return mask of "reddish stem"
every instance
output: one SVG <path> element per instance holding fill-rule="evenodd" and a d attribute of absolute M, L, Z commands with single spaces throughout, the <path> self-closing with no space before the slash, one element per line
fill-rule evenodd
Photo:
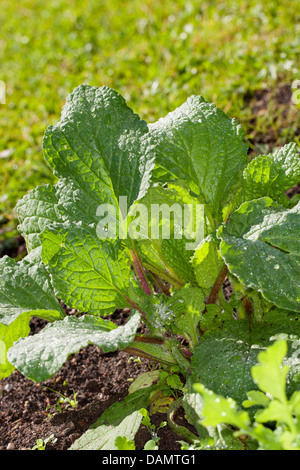
<path fill-rule="evenodd" d="M 246 296 L 242 298 L 242 302 L 249 317 L 250 319 L 252 312 L 252 305 L 247 296 Z"/>
<path fill-rule="evenodd" d="M 151 296 L 152 293 L 145 276 L 143 267 L 140 259 L 138 255 L 138 253 L 133 250 L 130 250 L 135 268 L 140 281 L 142 287 L 144 291 L 147 295 Z"/>
<path fill-rule="evenodd" d="M 214 304 L 216 301 L 220 290 L 224 282 L 228 272 L 228 269 L 226 265 L 225 265 L 222 269 L 218 276 L 214 285 L 212 289 L 208 299 L 207 304 Z"/>
<path fill-rule="evenodd" d="M 155 273 L 151 273 L 153 277 L 155 282 L 162 293 L 170 297 L 171 295 L 167 287 L 164 283 Z"/>
<path fill-rule="evenodd" d="M 158 344 L 160 345 L 164 344 L 164 339 L 162 338 L 148 336 L 136 335 L 134 341 L 148 344 Z"/>

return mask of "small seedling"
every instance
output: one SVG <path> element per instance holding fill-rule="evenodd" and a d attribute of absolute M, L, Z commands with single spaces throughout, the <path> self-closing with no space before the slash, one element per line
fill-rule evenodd
<path fill-rule="evenodd" d="M 55 393 L 59 395 L 59 397 L 56 403 L 55 408 L 57 412 L 61 413 L 63 410 L 61 405 L 63 405 L 63 409 L 67 409 L 68 407 L 75 408 L 78 406 L 77 397 L 78 392 L 75 393 L 73 390 L 73 398 L 70 398 L 57 391 L 54 390 L 48 387 L 46 387 L 46 388 Z M 53 406 L 49 405 L 47 408 L 47 410 L 51 408 Z"/>
<path fill-rule="evenodd" d="M 42 439 L 37 439 L 37 444 L 33 446 L 31 450 L 46 450 L 46 447 L 49 442 L 51 442 L 53 445 L 57 440 L 58 439 L 54 437 L 54 433 L 44 440 Z"/>
<path fill-rule="evenodd" d="M 145 427 L 146 426 L 151 436 L 151 438 L 145 445 L 145 450 L 158 450 L 158 446 L 159 442 L 160 439 L 158 435 L 158 431 L 167 425 L 167 421 L 162 421 L 158 427 L 151 423 L 151 419 L 148 410 L 144 409 L 141 409 L 140 412 L 143 416 L 142 423 Z"/>

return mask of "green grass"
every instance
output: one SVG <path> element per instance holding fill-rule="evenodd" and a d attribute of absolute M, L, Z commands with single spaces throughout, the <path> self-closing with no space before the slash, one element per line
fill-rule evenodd
<path fill-rule="evenodd" d="M 66 96 L 81 82 L 99 86 L 107 85 L 119 91 L 138 114 L 149 122 L 154 121 L 179 105 L 191 94 L 201 94 L 232 116 L 236 116 L 251 136 L 258 130 L 274 126 L 274 109 L 270 106 L 267 113 L 251 128 L 252 113 L 248 98 L 256 90 L 267 87 L 275 88 L 278 83 L 289 83 L 300 78 L 299 62 L 300 40 L 300 13 L 298 0 L 289 0 L 261 2 L 248 0 L 225 1 L 165 0 L 160 2 L 153 0 L 91 0 L 87 2 L 76 0 L 1 0 L 0 21 L 0 79 L 6 83 L 6 104 L 0 105 L 0 217 L 12 218 L 15 201 L 35 185 L 54 180 L 44 161 L 41 148 L 43 134 L 47 126 L 58 121 Z M 278 136 L 279 142 L 292 138 L 299 121 L 299 112 L 288 121 L 279 124 Z M 289 127 L 284 134 L 281 129 L 284 125 Z"/>

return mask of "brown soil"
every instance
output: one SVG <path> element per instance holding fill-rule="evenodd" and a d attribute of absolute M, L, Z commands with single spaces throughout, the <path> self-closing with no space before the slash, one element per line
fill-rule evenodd
<path fill-rule="evenodd" d="M 150 363 L 146 360 L 136 361 L 126 353 L 121 351 L 103 354 L 99 348 L 92 346 L 88 347 L 71 356 L 59 372 L 52 378 L 42 383 L 35 383 L 29 380 L 16 371 L 9 377 L 4 379 L 0 382 L 0 450 L 29 450 L 35 445 L 37 439 L 44 439 L 53 434 L 57 439 L 56 443 L 47 445 L 47 450 L 65 450 L 88 429 L 111 404 L 126 397 L 129 384 L 142 373 L 149 370 Z M 159 431 L 160 443 L 160 448 L 169 450 L 180 449 L 178 442 L 179 438 L 167 426 Z M 62 405 L 62 413 L 56 409 L 58 394 L 48 389 L 59 392 L 71 399 L 76 391 L 78 404 L 75 409 Z M 141 450 L 150 437 L 148 430 L 143 425 L 136 437 L 136 448 Z M 126 321 L 129 312 L 116 311 L 109 319 L 120 325 Z M 36 334 L 47 323 L 34 317 L 31 322 L 31 334 Z M 152 423 L 157 425 L 166 420 L 166 415 L 158 414 L 152 417 Z"/>
<path fill-rule="evenodd" d="M 10 377 L 0 380 L 0 450 L 30 450 L 36 443 L 36 439 L 44 439 L 53 434 L 57 440 L 47 445 L 47 450 L 65 450 L 88 429 L 113 402 L 121 400 L 126 396 L 130 383 L 142 373 L 149 370 L 150 364 L 145 358 L 138 362 L 122 351 L 104 355 L 98 347 L 90 346 L 69 357 L 60 371 L 52 378 L 41 384 L 37 384 L 27 379 L 15 370 Z M 279 110 L 276 119 L 284 120 L 295 110 L 291 108 L 291 90 L 289 86 L 284 85 L 277 88 L 275 93 L 268 90 L 258 91 L 254 97 L 249 97 L 249 103 L 255 116 L 260 117 L 269 110 L 271 97 Z M 159 446 L 161 450 L 180 450 L 179 437 L 167 426 L 159 431 L 160 442 Z M 23 237 L 17 237 L 4 245 L 0 243 L 0 256 L 9 255 L 15 257 L 22 255 L 25 249 Z M 278 136 L 272 128 L 268 134 L 253 133 L 252 143 L 268 145 L 271 149 L 278 141 Z M 62 405 L 62 413 L 56 409 L 58 394 L 50 389 L 72 398 L 74 392 L 77 393 L 78 406 L 74 409 Z M 150 437 L 148 430 L 143 425 L 136 437 L 136 447 L 141 450 Z M 125 311 L 117 311 L 108 318 L 118 324 L 123 324 L 127 319 L 129 313 Z M 31 334 L 35 334 L 46 325 L 44 321 L 34 318 L 31 322 Z M 166 414 L 157 414 L 152 417 L 152 423 L 158 426 L 161 422 L 166 420 Z M 300 192 L 300 184 L 289 191 L 289 196 Z M 178 417 L 180 425 L 185 422 L 182 410 Z M 230 286 L 226 285 L 226 292 L 230 294 Z M 300 135 L 300 124 L 295 134 Z M 72 313 L 66 308 L 68 315 Z"/>

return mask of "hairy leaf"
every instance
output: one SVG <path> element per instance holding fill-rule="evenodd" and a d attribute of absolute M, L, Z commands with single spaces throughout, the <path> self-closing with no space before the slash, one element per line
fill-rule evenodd
<path fill-rule="evenodd" d="M 40 236 L 42 243 L 42 258 L 52 276 L 52 281 L 56 294 L 69 306 L 83 312 L 93 314 L 111 314 L 117 306 L 121 308 L 130 306 L 127 297 L 127 293 L 131 280 L 132 275 L 129 263 L 118 242 L 98 240 L 95 230 L 78 224 L 61 226 L 44 231 Z"/>
<path fill-rule="evenodd" d="M 254 288 L 263 294 L 265 298 L 279 307 L 300 312 L 300 202 L 293 208 L 288 210 L 276 204 L 269 198 L 262 198 L 254 201 L 244 203 L 237 211 L 233 213 L 227 225 L 220 228 L 217 234 L 221 239 L 220 251 L 230 271 L 239 278 L 246 287 Z"/>
<path fill-rule="evenodd" d="M 152 186 L 144 197 L 136 201 L 132 206 L 126 221 L 127 230 L 131 238 L 137 239 L 142 258 L 150 265 L 154 263 L 159 268 L 168 270 L 180 282 L 186 282 L 195 283 L 194 273 L 190 261 L 195 248 L 203 237 L 204 226 L 204 220 L 202 208 L 197 199 L 190 195 L 190 191 L 183 186 L 173 184 L 169 184 L 168 187 Z"/>
<path fill-rule="evenodd" d="M 96 203 L 110 202 L 120 196 L 127 196 L 129 207 L 134 200 L 143 195 L 149 186 L 149 180 L 154 158 L 151 140 L 146 122 L 140 119 L 126 104 L 125 100 L 115 91 L 106 87 L 91 87 L 87 85 L 79 85 L 68 98 L 62 113 L 61 120 L 57 125 L 49 127 L 45 134 L 43 146 L 45 155 L 56 176 L 60 178 L 71 178 L 82 191 L 86 193 L 89 198 L 93 197 Z"/>
<path fill-rule="evenodd" d="M 149 401 L 153 388 L 148 387 L 136 391 L 127 396 L 122 402 L 117 402 L 107 409 L 95 423 L 77 440 L 73 443 L 69 450 L 116 450 L 115 443 L 116 436 L 123 436 L 132 441 L 141 424 L 143 417 L 139 410 L 148 407 Z"/>
<path fill-rule="evenodd" d="M 125 325 L 118 327 L 112 322 L 93 316 L 83 316 L 79 318 L 72 316 L 48 325 L 37 335 L 30 336 L 15 343 L 8 353 L 8 359 L 22 373 L 27 377 L 36 381 L 43 381 L 54 375 L 61 367 L 70 355 L 91 344 L 98 346 L 105 352 L 109 352 L 124 348 L 133 341 L 139 324 L 140 314 L 134 313 Z"/>
<path fill-rule="evenodd" d="M 53 292 L 53 288 L 51 284 L 50 277 L 41 261 L 33 260 L 33 256 L 38 253 L 33 253 L 18 263 L 6 256 L 0 260 L 0 287 L 1 291 L 0 304 L 0 323 L 7 325 L 11 323 L 21 314 L 25 312 L 31 312 L 33 317 L 33 315 L 38 316 L 37 311 L 43 311 L 44 318 L 46 315 L 45 310 L 49 309 L 49 319 L 59 319 L 63 317 L 64 313 L 58 301 Z"/>
<path fill-rule="evenodd" d="M 289 207 L 290 203 L 285 193 L 289 189 L 295 185 L 300 181 L 300 159 L 297 151 L 297 147 L 295 143 L 290 143 L 268 155 L 261 155 L 254 158 L 245 169 L 243 173 L 243 186 L 242 193 L 244 200 L 250 200 L 268 196 L 279 203 Z"/>
<path fill-rule="evenodd" d="M 196 279 L 199 286 L 207 297 L 211 292 L 211 290 L 224 264 L 223 260 L 219 252 L 219 245 L 218 241 L 211 235 L 210 235 L 204 239 L 196 249 L 191 262 L 193 266 Z"/>
<path fill-rule="evenodd" d="M 30 329 L 29 324 L 29 319 L 27 313 L 19 315 L 12 321 L 7 325 L 0 323 L 0 380 L 8 376 L 12 373 L 15 368 L 7 359 L 7 352 L 14 343 L 16 341 L 21 337 L 26 337 L 29 333 Z"/>
<path fill-rule="evenodd" d="M 194 369 L 194 381 L 199 382 L 216 393 L 228 397 L 232 397 L 239 405 L 245 400 L 247 391 L 257 388 L 251 374 L 251 367 L 256 365 L 258 353 L 268 347 L 277 336 L 283 335 L 288 339 L 289 355 L 293 359 L 288 362 L 290 366 L 290 371 L 288 388 L 290 393 L 297 389 L 300 370 L 300 360 L 293 355 L 293 351 L 300 338 L 300 328 L 297 322 L 297 317 L 288 316 L 283 313 L 278 313 L 278 319 L 273 320 L 271 316 L 268 322 L 256 322 L 249 325 L 248 321 L 240 320 L 225 321 L 223 329 L 205 333 L 201 338 L 196 348 L 192 361 Z"/>
<path fill-rule="evenodd" d="M 214 105 L 206 102 L 201 96 L 192 96 L 180 107 L 155 123 L 148 126 L 153 135 L 157 146 L 157 166 L 172 174 L 173 178 L 188 181 L 193 191 L 200 195 L 201 202 L 207 204 L 211 211 L 219 222 L 222 220 L 222 208 L 229 199 L 241 182 L 241 172 L 248 162 L 247 151 L 247 144 L 243 141 L 244 135 L 242 129 L 235 119 L 230 119 Z"/>
<path fill-rule="evenodd" d="M 54 187 L 49 185 L 42 185 L 31 191 L 18 202 L 16 209 L 20 223 L 18 229 L 25 239 L 28 251 L 40 246 L 39 234 L 52 223 L 62 222 L 61 216 L 58 212 L 57 207 L 58 200 Z"/>

